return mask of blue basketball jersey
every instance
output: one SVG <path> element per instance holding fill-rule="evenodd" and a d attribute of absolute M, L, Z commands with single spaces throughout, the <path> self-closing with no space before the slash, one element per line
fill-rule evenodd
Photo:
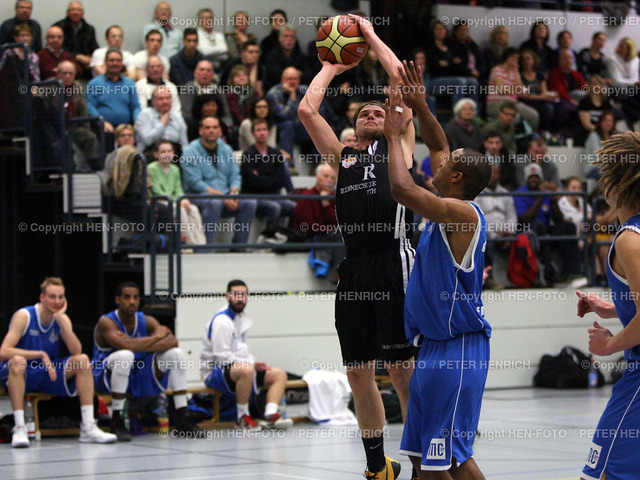
<path fill-rule="evenodd" d="M 146 320 L 145 315 L 141 312 L 136 312 L 136 324 L 133 332 L 129 332 L 125 327 L 120 319 L 116 310 L 104 315 L 115 322 L 119 330 L 125 333 L 128 337 L 132 338 L 147 337 Z M 109 347 L 105 348 L 101 348 L 97 344 L 94 331 L 94 339 L 93 360 L 94 364 L 101 362 L 117 349 Z M 135 359 L 136 361 L 143 360 L 146 356 L 148 352 L 134 352 Z"/>
<path fill-rule="evenodd" d="M 45 351 L 51 360 L 58 359 L 60 352 L 60 341 L 61 337 L 58 323 L 54 319 L 48 326 L 44 326 L 40 320 L 36 305 L 23 308 L 29 315 L 29 320 L 26 328 L 16 346 L 16 348 L 33 351 L 38 350 Z M 32 364 L 37 364 L 41 362 L 38 358 L 29 362 Z"/>
<path fill-rule="evenodd" d="M 631 230 L 640 235 L 640 213 L 628 219 L 616 235 L 608 253 L 606 268 L 607 276 L 616 310 L 623 327 L 627 326 L 636 313 L 636 309 L 633 296 L 631 293 L 627 280 L 618 275 L 611 267 L 611 261 L 612 255 L 615 251 L 615 241 L 622 232 L 626 230 Z M 625 350 L 625 357 L 627 361 L 640 361 L 640 346 L 636 346 L 632 348 Z"/>
<path fill-rule="evenodd" d="M 419 345 L 423 336 L 433 340 L 448 340 L 466 332 L 483 332 L 490 338 L 491 327 L 484 317 L 484 309 L 481 298 L 484 263 L 484 254 L 486 246 L 486 221 L 480 208 L 470 201 L 478 216 L 478 225 L 461 265 L 456 262 L 451 251 L 446 233 L 448 225 L 428 221 L 420 239 L 414 265 L 407 288 L 405 303 L 405 329 L 408 340 L 415 345 Z"/>

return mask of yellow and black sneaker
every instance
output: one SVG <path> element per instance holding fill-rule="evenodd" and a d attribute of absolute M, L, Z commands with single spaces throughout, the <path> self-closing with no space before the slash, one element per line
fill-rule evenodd
<path fill-rule="evenodd" d="M 385 457 L 386 464 L 384 468 L 378 472 L 374 473 L 369 471 L 365 471 L 364 476 L 367 480 L 393 480 L 397 479 L 401 469 L 400 463 L 386 456 Z"/>

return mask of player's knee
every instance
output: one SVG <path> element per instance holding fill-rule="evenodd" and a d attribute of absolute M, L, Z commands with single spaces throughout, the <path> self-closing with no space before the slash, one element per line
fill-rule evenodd
<path fill-rule="evenodd" d="M 68 369 L 74 371 L 78 371 L 83 370 L 88 371 L 90 368 L 90 361 L 89 357 L 85 354 L 79 354 L 71 356 L 68 362 Z"/>
<path fill-rule="evenodd" d="M 14 375 L 24 375 L 26 369 L 27 363 L 26 358 L 20 355 L 17 355 L 11 358 L 9 365 L 10 365 L 10 373 Z"/>
<path fill-rule="evenodd" d="M 134 353 L 130 350 L 123 349 L 113 353 L 110 355 L 108 364 L 110 369 L 114 372 L 127 372 L 131 370 L 135 357 Z"/>
<path fill-rule="evenodd" d="M 288 379 L 288 375 L 287 374 L 284 370 L 277 368 L 272 368 L 268 371 L 270 372 L 274 382 L 285 383 L 286 383 Z"/>
<path fill-rule="evenodd" d="M 246 363 L 242 363 L 235 366 L 236 371 L 239 377 L 243 379 L 253 379 L 255 372 L 254 366 Z"/>
<path fill-rule="evenodd" d="M 365 385 L 369 383 L 374 382 L 374 376 L 368 371 L 361 369 L 349 369 L 347 372 L 347 377 L 350 385 L 354 386 L 360 386 Z"/>

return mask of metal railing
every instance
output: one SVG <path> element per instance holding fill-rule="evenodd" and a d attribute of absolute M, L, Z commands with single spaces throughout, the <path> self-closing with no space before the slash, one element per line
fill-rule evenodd
<path fill-rule="evenodd" d="M 0 127 L 0 132 L 15 133 L 25 133 L 27 136 L 31 130 L 32 115 L 31 114 L 31 89 L 29 88 L 32 82 L 29 82 L 30 76 L 29 62 L 28 58 L 31 51 L 29 47 L 21 43 L 11 43 L 0 46 L 0 59 L 5 51 L 10 49 L 19 48 L 23 50 L 24 57 L 22 61 L 23 78 L 26 79 L 27 83 L 19 86 L 18 94 L 22 96 L 24 100 L 23 109 L 23 120 L 22 125 Z M 0 95 L 11 95 L 11 91 L 3 85 L 1 90 Z M 16 112 L 3 112 L 3 116 L 7 116 L 10 113 Z M 6 68 L 6 63 L 2 69 Z M 31 147 L 27 143 L 27 148 Z"/>

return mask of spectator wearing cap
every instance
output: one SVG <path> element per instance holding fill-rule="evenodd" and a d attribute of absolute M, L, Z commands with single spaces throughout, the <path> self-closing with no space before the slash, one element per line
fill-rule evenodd
<path fill-rule="evenodd" d="M 534 163 L 540 166 L 545 178 L 556 185 L 560 184 L 557 166 L 553 162 L 547 154 L 547 145 L 544 139 L 540 138 L 534 138 L 529 144 L 527 152 L 522 161 L 516 168 L 516 181 L 519 186 L 522 186 L 526 181 L 524 171 L 525 167 L 533 163 Z"/>
<path fill-rule="evenodd" d="M 33 52 L 39 52 L 42 48 L 42 32 L 41 27 L 37 21 L 31 19 L 32 9 L 32 4 L 31 0 L 17 0 L 15 4 L 15 17 L 4 21 L 0 26 L 0 45 L 11 42 L 14 34 L 15 27 L 19 25 L 24 25 L 29 26 L 32 36 L 29 46 Z"/>

